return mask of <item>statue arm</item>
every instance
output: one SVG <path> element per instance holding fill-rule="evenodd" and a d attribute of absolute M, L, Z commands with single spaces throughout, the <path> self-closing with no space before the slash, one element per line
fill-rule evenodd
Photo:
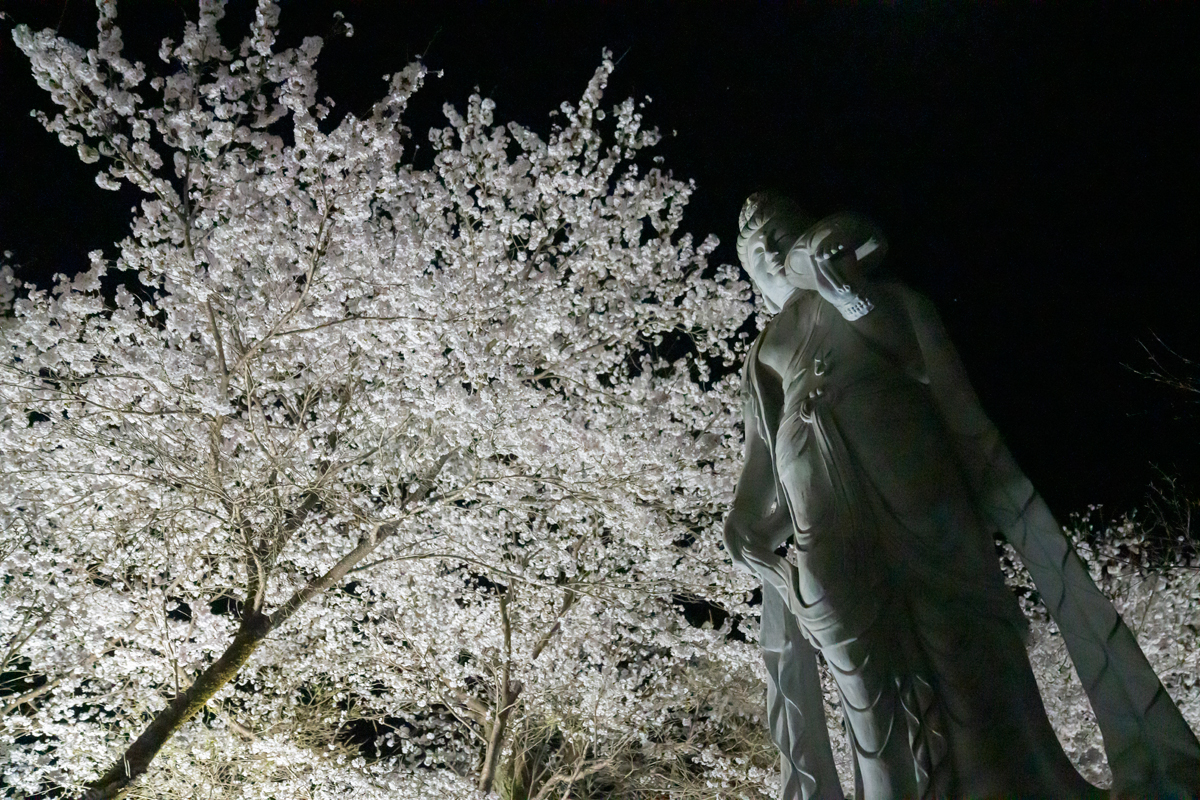
<path fill-rule="evenodd" d="M 904 290 L 913 330 L 920 347 L 924 373 L 934 399 L 954 439 L 981 517 L 994 530 L 999 530 L 1016 550 L 1059 629 L 1097 718 L 1114 781 L 1114 797 L 1200 796 L 1200 744 L 1162 685 L 1128 627 L 1096 584 L 1048 507 L 1021 470 L 982 409 L 956 353 L 930 301 L 910 290 Z"/>
<path fill-rule="evenodd" d="M 736 565 L 758 575 L 763 580 L 760 628 L 760 640 L 767 676 L 767 724 L 772 739 L 781 754 L 781 778 L 780 797 L 784 800 L 842 800 L 843 796 L 827 731 L 816 651 L 803 634 L 791 608 L 795 595 L 794 567 L 774 551 L 792 535 L 792 521 L 777 485 L 770 446 L 760 430 L 755 402 L 748 384 L 744 403 L 745 429 L 745 459 L 731 511 L 725 521 L 725 544 Z"/>
<path fill-rule="evenodd" d="M 761 432 L 756 401 L 747 390 L 744 404 L 745 458 L 732 506 L 724 525 L 724 541 L 731 558 L 737 566 L 756 575 L 763 581 L 764 593 L 774 590 L 789 609 L 798 601 L 796 568 L 776 552 L 794 533 L 790 513 L 778 487 L 770 445 Z"/>
<path fill-rule="evenodd" d="M 917 345 L 919 365 L 917 371 L 927 384 L 942 418 L 954 439 L 960 460 L 986 522 L 998 530 L 1006 530 L 1018 520 L 1035 496 L 1034 489 L 1009 452 L 995 426 L 984 412 L 955 349 L 931 301 L 912 290 L 897 284 Z"/>
<path fill-rule="evenodd" d="M 743 467 L 737 486 L 731 511 L 726 518 L 724 532 L 726 546 L 735 565 L 754 572 L 753 562 L 760 560 L 764 553 L 772 553 L 792 535 L 791 521 L 785 506 L 780 500 L 769 446 L 759 430 L 758 416 L 752 399 L 747 398 L 744 403 L 745 450 Z"/>

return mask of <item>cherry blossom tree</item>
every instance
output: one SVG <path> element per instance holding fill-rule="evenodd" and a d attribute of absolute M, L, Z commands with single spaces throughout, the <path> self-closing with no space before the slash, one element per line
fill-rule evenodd
<path fill-rule="evenodd" d="M 708 264 L 716 243 L 679 234 L 691 186 L 662 171 L 649 154 L 657 139 L 631 100 L 606 108 L 602 95 L 613 66 L 607 54 L 578 103 L 561 105 L 548 136 L 496 120 L 492 102 L 475 96 L 429 135 L 433 163 L 418 168 L 403 113 L 426 75 L 418 63 L 392 74 L 369 115 L 335 117 L 331 100 L 319 100 L 314 66 L 322 40 L 277 49 L 277 4 L 261 0 L 247 38 L 228 47 L 217 33 L 224 3 L 205 0 L 179 40 L 162 42 L 159 75 L 124 55 L 114 2 L 99 0 L 99 42 L 91 49 L 19 26 L 13 36 L 59 110 L 41 122 L 90 164 L 103 188 L 134 187 L 145 195 L 123 242 L 47 288 L 22 283 L 4 258 L 0 288 L 0 783 L 14 796 L 276 798 L 632 798 L 772 797 L 778 761 L 763 729 L 763 687 L 750 578 L 733 570 L 717 544 L 741 449 L 735 374 L 751 297 L 732 269 Z M 1138 525 L 1076 537 L 1193 726 L 1200 723 L 1197 653 L 1198 565 L 1146 560 Z M 1052 625 L 1027 591 L 1034 668 L 1069 755 L 1100 780 L 1096 730 Z M 851 785 L 836 696 L 827 681 L 827 719 L 846 785 Z M 1013 586 L 1029 582 L 1008 558 Z"/>
<path fill-rule="evenodd" d="M 709 371 L 737 363 L 750 292 L 730 268 L 707 265 L 716 242 L 678 234 L 691 186 L 644 162 L 656 139 L 631 100 L 605 110 L 600 103 L 613 64 L 607 55 L 577 105 L 563 104 L 550 137 L 494 120 L 494 103 L 476 96 L 431 134 L 433 166 L 417 169 L 401 115 L 425 76 L 419 63 L 396 72 L 368 116 L 332 118 L 330 100 L 319 101 L 314 66 L 322 40 L 276 49 L 277 4 L 261 0 L 248 37 L 231 49 L 217 34 L 224 3 L 205 1 L 179 41 L 163 41 L 159 76 L 124 56 L 115 3 L 100 0 L 98 45 L 91 49 L 19 26 L 13 36 L 60 111 L 39 119 L 86 162 L 98 163 L 100 187 L 136 186 L 145 196 L 115 254 L 92 253 L 89 267 L 46 287 L 18 286 L 6 324 L 0 424 L 4 672 L 5 782 L 26 794 L 58 788 L 88 798 L 210 795 L 222 786 L 242 796 L 382 796 L 404 786 L 413 797 L 502 790 L 511 797 L 562 797 L 654 763 L 643 784 L 680 775 L 762 785 L 771 760 L 757 733 L 740 750 L 768 760 L 737 764 L 721 746 L 757 729 L 758 669 L 746 578 L 727 568 L 714 531 L 729 496 L 738 447 L 736 376 Z M 367 744 L 351 741 L 369 723 L 382 731 Z M 692 624 L 696 608 L 709 608 L 717 625 Z"/>

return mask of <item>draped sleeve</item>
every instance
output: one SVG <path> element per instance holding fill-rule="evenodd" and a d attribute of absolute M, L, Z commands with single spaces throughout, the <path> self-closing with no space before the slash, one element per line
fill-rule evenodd
<path fill-rule="evenodd" d="M 907 288 L 901 291 L 923 356 L 925 376 L 939 411 L 951 433 L 980 518 L 1009 541 L 1028 570 L 1037 589 L 1062 634 L 1070 656 L 1095 713 L 1114 780 L 1115 797 L 1200 797 L 1200 743 L 1169 696 L 1128 628 L 1106 596 L 1095 586 L 1085 565 L 983 411 L 938 315 L 929 300 Z"/>

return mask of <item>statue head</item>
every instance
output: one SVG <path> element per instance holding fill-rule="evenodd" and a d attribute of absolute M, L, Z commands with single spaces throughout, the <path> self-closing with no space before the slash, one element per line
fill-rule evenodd
<path fill-rule="evenodd" d="M 832 241 L 853 251 L 853 258 L 844 264 L 839 277 L 847 290 L 857 292 L 861 287 L 864 276 L 878 266 L 886 251 L 886 241 L 877 226 L 856 214 L 836 214 L 819 221 L 807 214 L 791 199 L 773 192 L 758 192 L 748 198 L 739 215 L 738 258 L 763 296 L 768 312 L 777 313 L 795 291 L 817 289 L 817 263 L 813 260 Z"/>
<path fill-rule="evenodd" d="M 739 215 L 739 233 L 736 246 L 739 260 L 765 301 L 768 311 L 776 314 L 795 290 L 801 288 L 794 279 L 790 279 L 785 268 L 787 256 L 795 243 L 816 221 L 789 198 L 773 192 L 756 192 L 747 199 Z"/>

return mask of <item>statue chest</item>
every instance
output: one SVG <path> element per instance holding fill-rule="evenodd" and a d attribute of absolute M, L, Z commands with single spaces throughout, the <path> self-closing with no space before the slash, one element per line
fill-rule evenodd
<path fill-rule="evenodd" d="M 798 369 L 804 369 L 806 365 L 800 363 L 805 351 L 817 349 L 829 337 L 836 312 L 814 294 L 806 293 L 803 297 L 793 298 L 765 328 L 757 355 L 759 364 L 765 367 L 777 378 L 786 383 Z"/>
<path fill-rule="evenodd" d="M 906 318 L 885 287 L 877 289 L 877 307 L 870 315 L 856 322 L 848 322 L 815 293 L 805 293 L 794 297 L 764 329 L 758 350 L 757 359 L 762 377 L 775 381 L 782 395 L 809 394 L 819 389 L 845 388 L 863 381 L 884 380 L 888 382 L 900 377 L 924 383 L 920 352 Z"/>

